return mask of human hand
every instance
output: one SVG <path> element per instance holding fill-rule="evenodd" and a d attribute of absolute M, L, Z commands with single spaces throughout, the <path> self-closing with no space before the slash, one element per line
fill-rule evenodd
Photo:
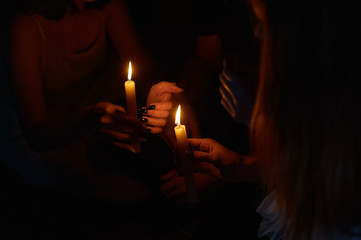
<path fill-rule="evenodd" d="M 170 201 L 174 202 L 178 206 L 182 206 L 187 204 L 188 202 L 186 185 L 184 176 L 180 176 L 178 172 L 174 168 L 167 173 L 161 176 L 161 180 L 166 181 L 161 187 L 161 191 L 166 197 Z M 220 185 L 219 179 L 204 173 L 194 173 L 195 182 L 197 191 L 199 195 L 199 200 L 206 200 L 213 192 L 217 190 Z"/>
<path fill-rule="evenodd" d="M 167 174 L 161 176 L 161 180 L 165 181 L 165 182 L 161 187 L 161 192 L 165 195 L 168 200 L 174 201 L 176 205 L 182 205 L 187 202 L 186 201 L 186 186 L 184 177 L 180 176 L 178 172 L 174 169 L 173 169 L 166 173 Z"/>
<path fill-rule="evenodd" d="M 142 112 L 143 116 L 142 117 L 142 121 L 146 122 L 147 126 L 151 133 L 156 134 L 161 133 L 167 122 L 170 113 L 173 107 L 173 94 L 179 93 L 184 91 L 174 83 L 163 81 L 152 86 L 148 95 L 147 104 L 149 106 L 154 106 L 149 108 Z"/>
<path fill-rule="evenodd" d="M 233 180 L 235 175 L 239 174 L 235 166 L 239 165 L 241 162 L 241 156 L 237 153 L 230 150 L 211 138 L 189 138 L 188 141 L 190 150 L 194 151 L 193 152 L 194 163 L 194 170 L 214 175 L 214 173 L 217 173 L 217 177 L 221 176 L 224 179 L 229 180 Z M 216 167 L 220 172 L 215 171 L 214 167 Z M 213 166 L 208 165 L 212 164 Z"/>
<path fill-rule="evenodd" d="M 120 148 L 125 149 L 132 151 L 134 150 L 131 144 L 131 141 L 142 139 L 141 136 L 145 130 L 145 126 L 135 117 L 131 116 L 127 114 L 124 108 L 120 106 L 107 102 L 102 102 L 94 105 L 94 112 L 99 119 L 99 124 L 101 136 L 106 140 L 112 144 Z"/>

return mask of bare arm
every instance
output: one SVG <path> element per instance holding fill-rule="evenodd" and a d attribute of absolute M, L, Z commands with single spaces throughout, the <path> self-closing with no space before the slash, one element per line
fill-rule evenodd
<path fill-rule="evenodd" d="M 208 36 L 201 36 L 197 37 L 196 48 L 194 54 L 186 63 L 182 71 L 178 80 L 179 86 L 183 88 L 184 92 L 179 99 L 182 105 L 186 116 L 189 121 L 189 128 L 192 133 L 191 137 L 201 137 L 201 132 L 199 128 L 199 119 L 197 119 L 196 109 L 192 105 L 192 103 L 196 103 L 209 96 L 207 96 L 216 82 L 216 85 L 219 81 L 217 78 L 220 71 L 223 53 L 223 49 L 219 38 L 217 34 Z"/>
<path fill-rule="evenodd" d="M 158 68 L 148 53 L 140 39 L 135 27 L 133 23 L 126 4 L 123 0 L 111 0 L 105 7 L 105 11 L 107 19 L 107 30 L 111 40 L 115 48 L 121 59 L 125 59 L 125 61 L 131 60 L 135 62 L 137 66 L 142 66 L 141 69 L 135 69 L 135 72 L 139 75 L 152 71 Z"/>
<path fill-rule="evenodd" d="M 110 103 L 100 103 L 82 108 L 62 118 L 58 119 L 51 118 L 47 113 L 46 106 L 46 101 L 40 67 L 41 57 L 41 39 L 36 24 L 33 17 L 20 14 L 13 23 L 11 34 L 11 45 L 9 51 L 10 61 L 14 90 L 20 119 L 28 142 L 33 149 L 40 151 L 45 151 L 57 149 L 69 144 L 83 136 L 92 129 L 102 125 L 111 128 L 114 124 L 109 127 L 108 122 L 116 121 L 124 124 L 131 123 L 134 128 L 141 132 L 142 128 L 140 123 L 136 118 L 132 119 L 121 113 L 123 109 Z M 129 130 L 127 128 L 127 133 L 119 135 L 119 126 L 116 126 L 117 133 L 113 140 L 128 141 L 130 134 L 135 129 Z M 105 120 L 104 124 L 100 121 Z M 125 148 L 129 147 L 126 144 Z"/>

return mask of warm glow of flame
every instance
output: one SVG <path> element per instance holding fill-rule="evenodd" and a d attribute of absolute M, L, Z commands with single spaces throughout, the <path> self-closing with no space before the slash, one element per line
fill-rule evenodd
<path fill-rule="evenodd" d="M 175 123 L 178 127 L 179 126 L 181 125 L 180 120 L 181 106 L 179 105 L 176 113 Z"/>
<path fill-rule="evenodd" d="M 132 68 L 131 61 L 129 61 L 128 75 L 128 79 L 130 82 L 132 75 Z"/>

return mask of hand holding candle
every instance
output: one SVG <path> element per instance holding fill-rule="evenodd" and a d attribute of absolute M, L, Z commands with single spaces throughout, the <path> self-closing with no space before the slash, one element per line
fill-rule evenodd
<path fill-rule="evenodd" d="M 198 201 L 198 196 L 195 185 L 192 164 L 191 159 L 190 159 L 186 156 L 186 152 L 189 151 L 189 148 L 187 140 L 187 135 L 185 126 L 180 124 L 180 117 L 181 109 L 179 104 L 179 106 L 176 115 L 176 120 L 175 122 L 177 126 L 174 129 L 178 146 L 178 153 L 180 157 L 180 163 L 184 174 L 187 191 L 188 200 L 193 203 Z"/>
<path fill-rule="evenodd" d="M 150 90 L 147 99 L 147 106 L 154 106 L 154 108 L 149 110 L 143 114 L 143 118 L 147 119 L 147 128 L 150 130 L 152 134 L 158 134 L 162 132 L 167 123 L 170 114 L 173 108 L 174 102 L 174 95 L 182 92 L 183 90 L 176 85 L 176 83 L 172 82 L 161 81 L 153 85 Z"/>
<path fill-rule="evenodd" d="M 132 68 L 131 63 L 129 60 L 128 79 L 124 84 L 125 86 L 126 98 L 127 110 L 128 114 L 129 114 L 132 116 L 137 117 L 137 106 L 136 99 L 135 82 L 131 80 L 132 74 Z M 131 145 L 134 147 L 134 152 L 138 153 L 139 152 L 141 151 L 140 143 L 137 141 L 132 141 Z"/>

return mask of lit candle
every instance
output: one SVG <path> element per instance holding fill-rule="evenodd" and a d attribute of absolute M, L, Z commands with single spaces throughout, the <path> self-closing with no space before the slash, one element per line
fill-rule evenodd
<path fill-rule="evenodd" d="M 137 117 L 137 108 L 136 99 L 135 82 L 131 80 L 132 74 L 132 68 L 131 63 L 129 60 L 128 78 L 124 85 L 125 85 L 126 100 L 127 108 L 127 112 L 132 116 Z M 140 147 L 140 143 L 137 141 L 132 141 L 132 143 L 131 143 L 134 149 L 133 149 L 136 153 L 140 152 L 141 148 Z"/>
<path fill-rule="evenodd" d="M 178 146 L 178 153 L 180 157 L 180 164 L 181 164 L 185 180 L 185 182 L 187 190 L 187 195 L 189 202 L 193 202 L 193 203 L 198 201 L 198 197 L 195 185 L 193 170 L 191 159 L 190 159 L 186 156 L 186 152 L 190 149 L 189 148 L 187 140 L 187 135 L 185 125 L 181 125 L 180 122 L 180 115 L 181 109 L 179 104 L 179 106 L 176 115 L 175 123 L 176 125 L 174 129 Z"/>

